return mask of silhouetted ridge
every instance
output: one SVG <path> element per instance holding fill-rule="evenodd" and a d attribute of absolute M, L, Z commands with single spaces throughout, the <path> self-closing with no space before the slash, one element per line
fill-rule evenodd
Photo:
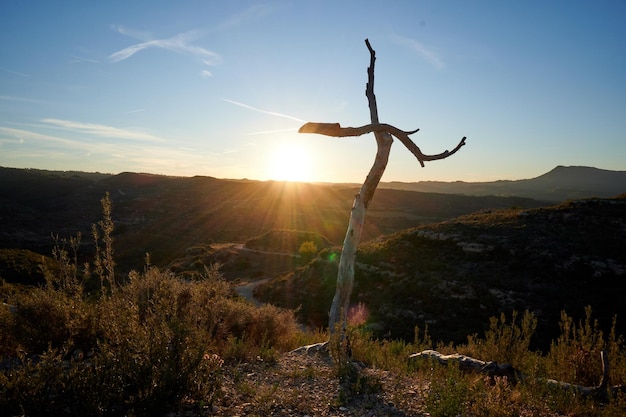
<path fill-rule="evenodd" d="M 500 196 L 514 196 L 532 198 L 545 201 L 558 202 L 570 199 L 597 197 L 607 198 L 616 196 L 626 192 L 626 171 L 614 171 L 582 166 L 558 166 L 548 172 L 532 179 L 512 180 L 501 180 L 489 182 L 465 182 L 461 181 L 451 182 L 426 181 L 411 183 L 394 182 L 381 184 L 381 188 L 389 188 L 425 192 L 433 192 L 449 194 L 459 194 L 481 196 L 489 195 Z"/>
<path fill-rule="evenodd" d="M 547 173 L 535 178 L 533 180 L 562 187 L 597 189 L 598 187 L 606 189 L 612 189 L 621 185 L 622 189 L 626 192 L 626 171 L 612 171 L 583 166 L 558 166 Z"/>

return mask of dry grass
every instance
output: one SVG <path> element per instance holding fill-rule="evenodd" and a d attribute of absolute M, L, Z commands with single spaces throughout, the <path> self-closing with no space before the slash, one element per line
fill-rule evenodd
<path fill-rule="evenodd" d="M 258 307 L 237 296 L 231 284 L 223 280 L 216 268 L 208 268 L 200 279 L 188 280 L 146 264 L 144 272 L 132 272 L 122 286 L 107 273 L 113 269 L 111 248 L 103 244 L 99 267 L 94 269 L 102 284 L 97 296 L 85 292 L 82 283 L 89 275 L 88 267 L 79 268 L 74 257 L 61 246 L 54 254 L 60 268 L 48 273 L 46 286 L 20 291 L 7 284 L 0 284 L 0 296 L 8 305 L 0 305 L 0 411 L 6 416 L 71 415 L 107 416 L 112 415 L 151 416 L 155 415 L 342 416 L 621 416 L 626 415 L 626 398 L 620 395 L 605 403 L 576 396 L 571 392 L 550 388 L 541 381 L 551 378 L 582 385 L 596 385 L 600 380 L 599 351 L 609 352 L 612 386 L 626 383 L 626 355 L 623 338 L 615 334 L 615 321 L 609 334 L 603 334 L 588 308 L 585 320 L 577 323 L 564 312 L 561 318 L 561 335 L 545 354 L 528 350 L 537 322 L 531 313 L 493 318 L 484 336 L 470 335 L 466 344 L 436 346 L 443 353 L 457 351 L 487 361 L 508 362 L 533 378 L 521 383 L 462 373 L 455 365 L 441 366 L 430 361 L 408 361 L 408 355 L 434 346 L 427 330 L 415 329 L 414 341 L 375 340 L 358 319 L 348 332 L 349 354 L 346 341 L 330 340 L 330 354 L 309 355 L 289 353 L 296 346 L 328 339 L 326 332 L 301 332 L 292 311 L 265 305 Z M 99 238 L 106 242 L 112 229 L 103 228 Z"/>

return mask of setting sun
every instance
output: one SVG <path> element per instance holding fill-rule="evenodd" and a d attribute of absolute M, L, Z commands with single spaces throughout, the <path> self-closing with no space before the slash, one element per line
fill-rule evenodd
<path fill-rule="evenodd" d="M 313 157 L 310 151 L 304 147 L 297 144 L 290 143 L 286 143 L 275 148 L 269 157 L 268 175 L 270 179 L 282 181 L 307 182 L 312 181 L 313 177 Z"/>

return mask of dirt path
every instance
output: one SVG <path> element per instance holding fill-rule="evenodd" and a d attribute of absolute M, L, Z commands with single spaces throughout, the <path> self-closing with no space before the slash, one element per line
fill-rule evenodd
<path fill-rule="evenodd" d="M 238 294 L 255 304 L 257 306 L 261 305 L 261 302 L 254 298 L 254 289 L 261 284 L 266 282 L 270 280 L 270 278 L 263 279 L 251 282 L 246 282 L 239 285 L 235 288 Z"/>
<path fill-rule="evenodd" d="M 287 256 L 296 258 L 300 258 L 301 255 L 297 253 L 287 252 L 266 251 L 262 250 L 246 248 L 243 244 L 233 244 L 233 246 L 232 247 L 240 251 L 252 252 L 253 253 L 271 255 L 283 256 Z"/>
<path fill-rule="evenodd" d="M 228 273 L 228 278 L 234 282 L 238 282 L 235 287 L 237 293 L 258 306 L 262 304 L 260 301 L 254 298 L 254 289 L 258 286 L 269 281 L 272 277 L 280 275 L 293 268 L 295 264 L 293 260 L 300 257 L 299 253 L 266 251 L 246 248 L 244 243 L 215 243 L 210 246 L 214 250 L 228 255 L 224 259 L 232 260 L 231 253 L 248 266 L 243 268 L 239 267 L 235 270 Z"/>

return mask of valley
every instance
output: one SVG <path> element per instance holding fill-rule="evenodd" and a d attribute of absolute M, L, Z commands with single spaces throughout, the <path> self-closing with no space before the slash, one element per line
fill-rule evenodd
<path fill-rule="evenodd" d="M 300 322 L 312 328 L 324 327 L 334 289 L 337 261 L 353 197 L 359 188 L 337 184 L 306 184 L 219 179 L 207 177 L 181 178 L 129 173 L 116 175 L 0 169 L 0 276 L 5 282 L 35 284 L 43 282 L 42 263 L 50 263 L 55 235 L 58 243 L 80 233 L 82 237 L 77 259 L 80 264 L 93 258 L 91 227 L 101 217 L 100 198 L 109 192 L 113 207 L 116 273 L 122 282 L 131 270 L 142 271 L 147 253 L 152 265 L 190 279 L 200 278 L 206 269 L 218 265 L 222 278 L 236 285 L 240 294 L 251 300 L 297 309 Z M 515 311 L 531 310 L 540 319 L 537 346 L 544 346 L 554 334 L 561 310 L 578 317 L 589 304 L 602 324 L 610 325 L 614 315 L 624 316 L 621 291 L 626 265 L 622 242 L 626 236 L 624 196 L 613 198 L 593 195 L 559 204 L 518 196 L 494 196 L 430 193 L 380 188 L 368 210 L 363 241 L 359 249 L 353 303 L 366 307 L 368 324 L 377 336 L 412 339 L 414 327 L 427 327 L 436 340 L 459 342 L 470 334 L 483 332 L 490 316 Z M 314 240 L 317 256 L 305 260 L 297 254 L 301 243 Z M 607 190 L 605 171 L 598 178 L 598 189 Z M 556 181 L 564 175 L 558 168 L 550 184 L 562 190 Z"/>

